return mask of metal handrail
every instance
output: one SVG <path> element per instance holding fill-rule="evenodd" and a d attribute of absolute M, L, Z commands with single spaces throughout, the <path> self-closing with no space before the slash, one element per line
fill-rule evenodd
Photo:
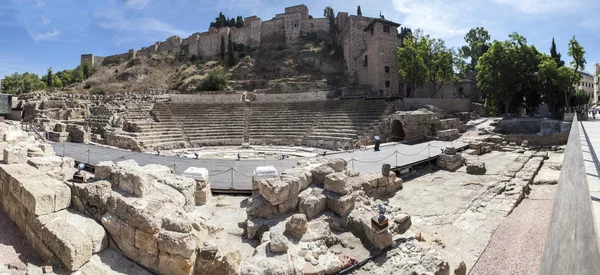
<path fill-rule="evenodd" d="M 580 138 L 579 126 L 577 120 L 577 116 L 574 116 L 564 157 L 558 185 L 553 206 L 551 219 L 541 260 L 539 274 L 600 274 L 600 252 L 588 184 Z"/>

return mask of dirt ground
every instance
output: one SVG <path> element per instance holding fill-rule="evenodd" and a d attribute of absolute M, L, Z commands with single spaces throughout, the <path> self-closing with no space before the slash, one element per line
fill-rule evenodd
<path fill-rule="evenodd" d="M 395 196 L 389 199 L 390 204 L 400 207 L 410 215 L 413 223 L 411 230 L 413 234 L 421 233 L 427 242 L 436 242 L 443 248 L 442 254 L 449 263 L 452 271 L 459 263 L 464 261 L 469 271 L 488 245 L 493 234 L 507 218 L 506 215 L 513 209 L 508 199 L 495 188 L 507 167 L 523 154 L 495 151 L 481 156 L 464 156 L 468 159 L 476 159 L 485 163 L 487 170 L 485 175 L 468 175 L 464 166 L 455 172 L 439 171 L 424 174 L 405 181 L 403 190 L 398 192 Z M 540 194 L 551 194 L 551 190 L 544 186 L 536 186 Z"/>

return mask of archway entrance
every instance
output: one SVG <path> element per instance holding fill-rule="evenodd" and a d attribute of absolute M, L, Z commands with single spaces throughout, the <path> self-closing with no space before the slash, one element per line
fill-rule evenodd
<path fill-rule="evenodd" d="M 392 122 L 391 129 L 392 135 L 391 140 L 395 142 L 401 141 L 405 139 L 405 134 L 403 125 L 401 121 L 397 120 L 393 120 Z"/>

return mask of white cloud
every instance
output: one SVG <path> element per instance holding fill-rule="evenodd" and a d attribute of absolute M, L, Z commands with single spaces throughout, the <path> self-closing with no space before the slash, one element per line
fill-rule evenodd
<path fill-rule="evenodd" d="M 47 40 L 51 40 L 57 38 L 61 33 L 61 31 L 53 27 L 50 29 L 43 31 L 38 30 L 33 28 L 28 27 L 26 28 L 31 38 L 37 43 L 38 41 Z"/>
<path fill-rule="evenodd" d="M 44 6 L 45 6 L 45 2 L 44 2 L 41 0 L 37 0 L 35 1 L 36 3 L 34 7 L 36 8 L 40 8 Z"/>
<path fill-rule="evenodd" d="M 41 16 L 43 24 L 48 24 L 52 22 L 51 20 L 44 16 Z"/>
<path fill-rule="evenodd" d="M 515 9 L 522 13 L 529 14 L 535 14 L 562 13 L 574 10 L 580 7 L 583 1 L 567 0 L 492 0 L 501 4 L 505 4 L 511 6 Z"/>
<path fill-rule="evenodd" d="M 157 19 L 148 17 L 141 17 L 133 18 L 128 23 L 125 14 L 122 10 L 108 10 L 100 13 L 95 13 L 92 15 L 97 21 L 98 26 L 110 30 L 115 30 L 118 32 L 123 32 L 119 35 L 128 35 L 124 32 L 151 34 L 159 34 L 161 37 L 166 35 L 167 36 L 177 35 L 183 37 L 188 35 L 191 33 L 180 29 Z M 130 41 L 132 38 L 127 38 L 123 39 L 115 39 L 116 43 L 118 44 Z"/>
<path fill-rule="evenodd" d="M 468 23 L 464 15 L 465 11 L 469 9 L 471 5 L 475 4 L 477 0 L 457 0 L 453 1 L 435 0 L 424 1 L 420 0 L 393 0 L 394 7 L 400 14 L 400 20 L 403 25 L 410 27 L 414 30 L 417 28 L 423 29 L 425 33 L 437 38 L 450 38 L 459 36 L 462 37 L 468 31 L 471 26 L 467 27 Z"/>

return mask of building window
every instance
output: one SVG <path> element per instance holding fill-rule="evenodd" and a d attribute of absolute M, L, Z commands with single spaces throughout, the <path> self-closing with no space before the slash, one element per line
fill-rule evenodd
<path fill-rule="evenodd" d="M 385 87 L 388 88 L 390 87 L 390 81 L 385 81 Z"/>
<path fill-rule="evenodd" d="M 390 71 L 390 67 L 389 66 L 385 66 L 385 73 L 389 73 Z"/>
<path fill-rule="evenodd" d="M 390 26 L 385 25 L 384 27 L 383 25 L 383 32 L 386 33 L 390 33 Z"/>
<path fill-rule="evenodd" d="M 364 64 L 362 65 L 367 66 L 368 66 L 368 57 L 366 54 L 364 57 Z"/>

